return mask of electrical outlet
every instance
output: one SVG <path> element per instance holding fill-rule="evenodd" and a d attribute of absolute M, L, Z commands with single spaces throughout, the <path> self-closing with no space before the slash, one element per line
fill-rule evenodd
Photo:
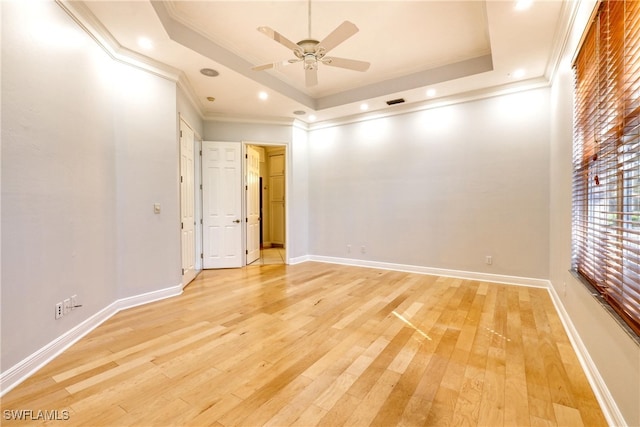
<path fill-rule="evenodd" d="M 72 295 L 71 298 L 71 310 L 73 310 L 78 307 L 79 307 L 77 297 L 77 295 Z"/>
<path fill-rule="evenodd" d="M 63 304 L 64 303 L 60 302 L 56 304 L 55 309 L 55 318 L 56 320 L 62 318 L 64 314 L 63 311 Z"/>
<path fill-rule="evenodd" d="M 362 254 L 366 254 L 366 248 L 363 244 L 363 246 L 361 246 L 361 252 Z"/>
<path fill-rule="evenodd" d="M 488 265 L 492 265 L 492 256 L 488 255 L 485 258 L 485 263 Z"/>
<path fill-rule="evenodd" d="M 68 298 L 63 300 L 63 314 L 65 315 L 71 312 L 71 302 L 70 298 Z"/>

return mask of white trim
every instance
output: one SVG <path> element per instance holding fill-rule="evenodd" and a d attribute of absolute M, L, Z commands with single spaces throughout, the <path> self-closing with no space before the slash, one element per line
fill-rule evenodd
<path fill-rule="evenodd" d="M 181 295 L 183 292 L 183 285 L 180 284 L 175 286 L 128 297 L 122 298 L 116 301 L 118 311 L 127 309 L 157 301 L 172 297 Z"/>
<path fill-rule="evenodd" d="M 482 281 L 495 283 L 545 288 L 551 287 L 551 283 L 547 279 L 542 279 L 474 272 L 463 271 L 411 265 L 364 260 L 332 257 L 314 255 L 306 256 L 307 261 L 314 261 L 344 265 L 357 266 L 422 274 L 442 276 L 448 277 Z"/>
<path fill-rule="evenodd" d="M 307 124 L 310 131 L 372 120 L 380 119 L 454 105 L 480 100 L 533 90 L 550 86 L 551 82 L 542 76 L 514 83 L 508 83 L 490 87 L 467 91 L 436 99 L 404 104 L 400 106 L 392 106 L 377 110 L 364 113 L 357 113 L 352 115 L 339 117 L 332 119 L 315 122 Z"/>
<path fill-rule="evenodd" d="M 554 36 L 550 58 L 545 70 L 545 76 L 551 83 L 562 62 L 563 55 L 570 40 L 572 32 L 571 29 L 574 27 L 576 18 L 580 5 L 580 0 L 573 2 L 563 2 L 561 9 Z"/>
<path fill-rule="evenodd" d="M 255 116 L 235 114 L 231 115 L 226 115 L 226 113 L 220 113 L 206 112 L 204 115 L 204 120 L 210 122 L 226 122 L 233 123 L 256 124 L 281 125 L 284 126 L 292 126 L 296 119 L 284 117 L 266 116 Z"/>
<path fill-rule="evenodd" d="M 288 263 L 290 265 L 294 265 L 309 261 L 311 260 L 311 257 L 308 255 L 303 255 L 305 256 L 295 257 L 289 258 Z"/>
<path fill-rule="evenodd" d="M 91 11 L 88 7 L 81 2 L 69 0 L 55 0 L 58 5 L 77 23 L 79 27 L 93 39 L 113 60 L 130 65 L 169 80 L 177 82 L 181 71 L 169 65 L 133 51 L 121 45 L 108 30 Z"/>
<path fill-rule="evenodd" d="M 189 82 L 187 77 L 185 73 L 181 71 L 179 74 L 177 82 L 177 87 L 181 89 L 188 101 L 197 112 L 200 119 L 204 121 L 205 117 L 203 113 L 203 106 L 200 101 L 198 96 Z"/>
<path fill-rule="evenodd" d="M 571 319 L 554 287 L 550 285 L 548 289 L 551 298 L 575 352 L 607 421 L 610 426 L 623 426 L 628 425 L 619 409 L 604 380 L 599 372 Z"/>
<path fill-rule="evenodd" d="M 30 355 L 26 358 L 0 374 L 0 396 L 4 395 L 54 359 L 67 349 L 121 310 L 126 309 L 182 294 L 182 284 L 175 286 L 130 297 L 121 298 L 115 301 Z"/>

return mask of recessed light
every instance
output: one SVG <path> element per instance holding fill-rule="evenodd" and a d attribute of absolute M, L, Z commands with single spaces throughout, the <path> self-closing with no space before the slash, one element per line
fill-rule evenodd
<path fill-rule="evenodd" d="M 306 113 L 306 112 L 301 110 L 300 110 L 293 111 L 293 114 L 296 115 L 305 115 Z"/>
<path fill-rule="evenodd" d="M 215 77 L 219 75 L 219 72 L 213 69 L 208 68 L 204 68 L 200 70 L 200 73 L 206 76 L 211 77 Z"/>
<path fill-rule="evenodd" d="M 316 116 L 312 114 L 313 115 L 311 115 L 308 117 L 310 121 L 315 121 L 317 117 Z"/>
<path fill-rule="evenodd" d="M 367 111 L 369 108 L 368 104 L 364 103 L 360 105 L 360 110 L 363 111 Z"/>
<path fill-rule="evenodd" d="M 515 79 L 518 79 L 523 78 L 525 74 L 525 70 L 523 69 L 518 69 L 514 71 L 510 74 L 510 76 Z"/>
<path fill-rule="evenodd" d="M 517 0 L 516 2 L 515 9 L 518 10 L 525 10 L 531 7 L 533 0 Z"/>
<path fill-rule="evenodd" d="M 215 98 L 210 96 L 206 98 L 209 102 L 214 102 L 215 100 Z"/>
<path fill-rule="evenodd" d="M 153 48 L 153 43 L 149 38 L 145 37 L 139 37 L 137 41 L 139 47 L 144 48 L 142 49 L 148 50 Z"/>
<path fill-rule="evenodd" d="M 429 97 L 434 97 L 436 94 L 436 90 L 431 88 L 426 91 L 426 96 Z"/>
<path fill-rule="evenodd" d="M 267 92 L 263 91 L 260 91 L 258 95 L 259 99 L 264 100 L 268 99 L 268 95 Z"/>

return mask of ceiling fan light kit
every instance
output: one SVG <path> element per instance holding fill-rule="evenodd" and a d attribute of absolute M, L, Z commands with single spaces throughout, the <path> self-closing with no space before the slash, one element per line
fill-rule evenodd
<path fill-rule="evenodd" d="M 258 31 L 291 50 L 296 58 L 252 67 L 253 70 L 260 71 L 271 69 L 277 69 L 292 63 L 303 62 L 305 73 L 305 86 L 313 86 L 318 84 L 317 73 L 318 63 L 351 70 L 363 72 L 369 69 L 371 63 L 358 60 L 334 57 L 325 57 L 327 53 L 359 31 L 356 25 L 346 20 L 321 41 L 311 38 L 311 28 L 310 5 L 309 8 L 309 38 L 300 41 L 295 43 L 276 31 L 267 26 L 258 27 Z"/>

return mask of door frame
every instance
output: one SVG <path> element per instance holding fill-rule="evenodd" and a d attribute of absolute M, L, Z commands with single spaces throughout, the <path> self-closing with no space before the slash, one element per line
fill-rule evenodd
<path fill-rule="evenodd" d="M 290 215 L 291 161 L 291 155 L 290 144 L 285 142 L 270 142 L 250 140 L 242 140 L 242 157 L 246 160 L 247 146 L 272 147 L 284 148 L 285 164 L 285 210 L 284 214 L 285 218 L 285 240 L 284 249 L 285 253 L 284 260 L 285 264 L 289 264 L 290 228 Z M 242 229 L 243 249 L 246 255 L 247 222 L 246 190 L 243 184 L 242 211 L 245 221 L 245 225 Z M 245 162 L 243 162 L 242 170 L 243 180 L 245 184 L 247 179 L 247 174 Z M 244 258 L 244 264 L 246 267 L 246 256 Z"/>

